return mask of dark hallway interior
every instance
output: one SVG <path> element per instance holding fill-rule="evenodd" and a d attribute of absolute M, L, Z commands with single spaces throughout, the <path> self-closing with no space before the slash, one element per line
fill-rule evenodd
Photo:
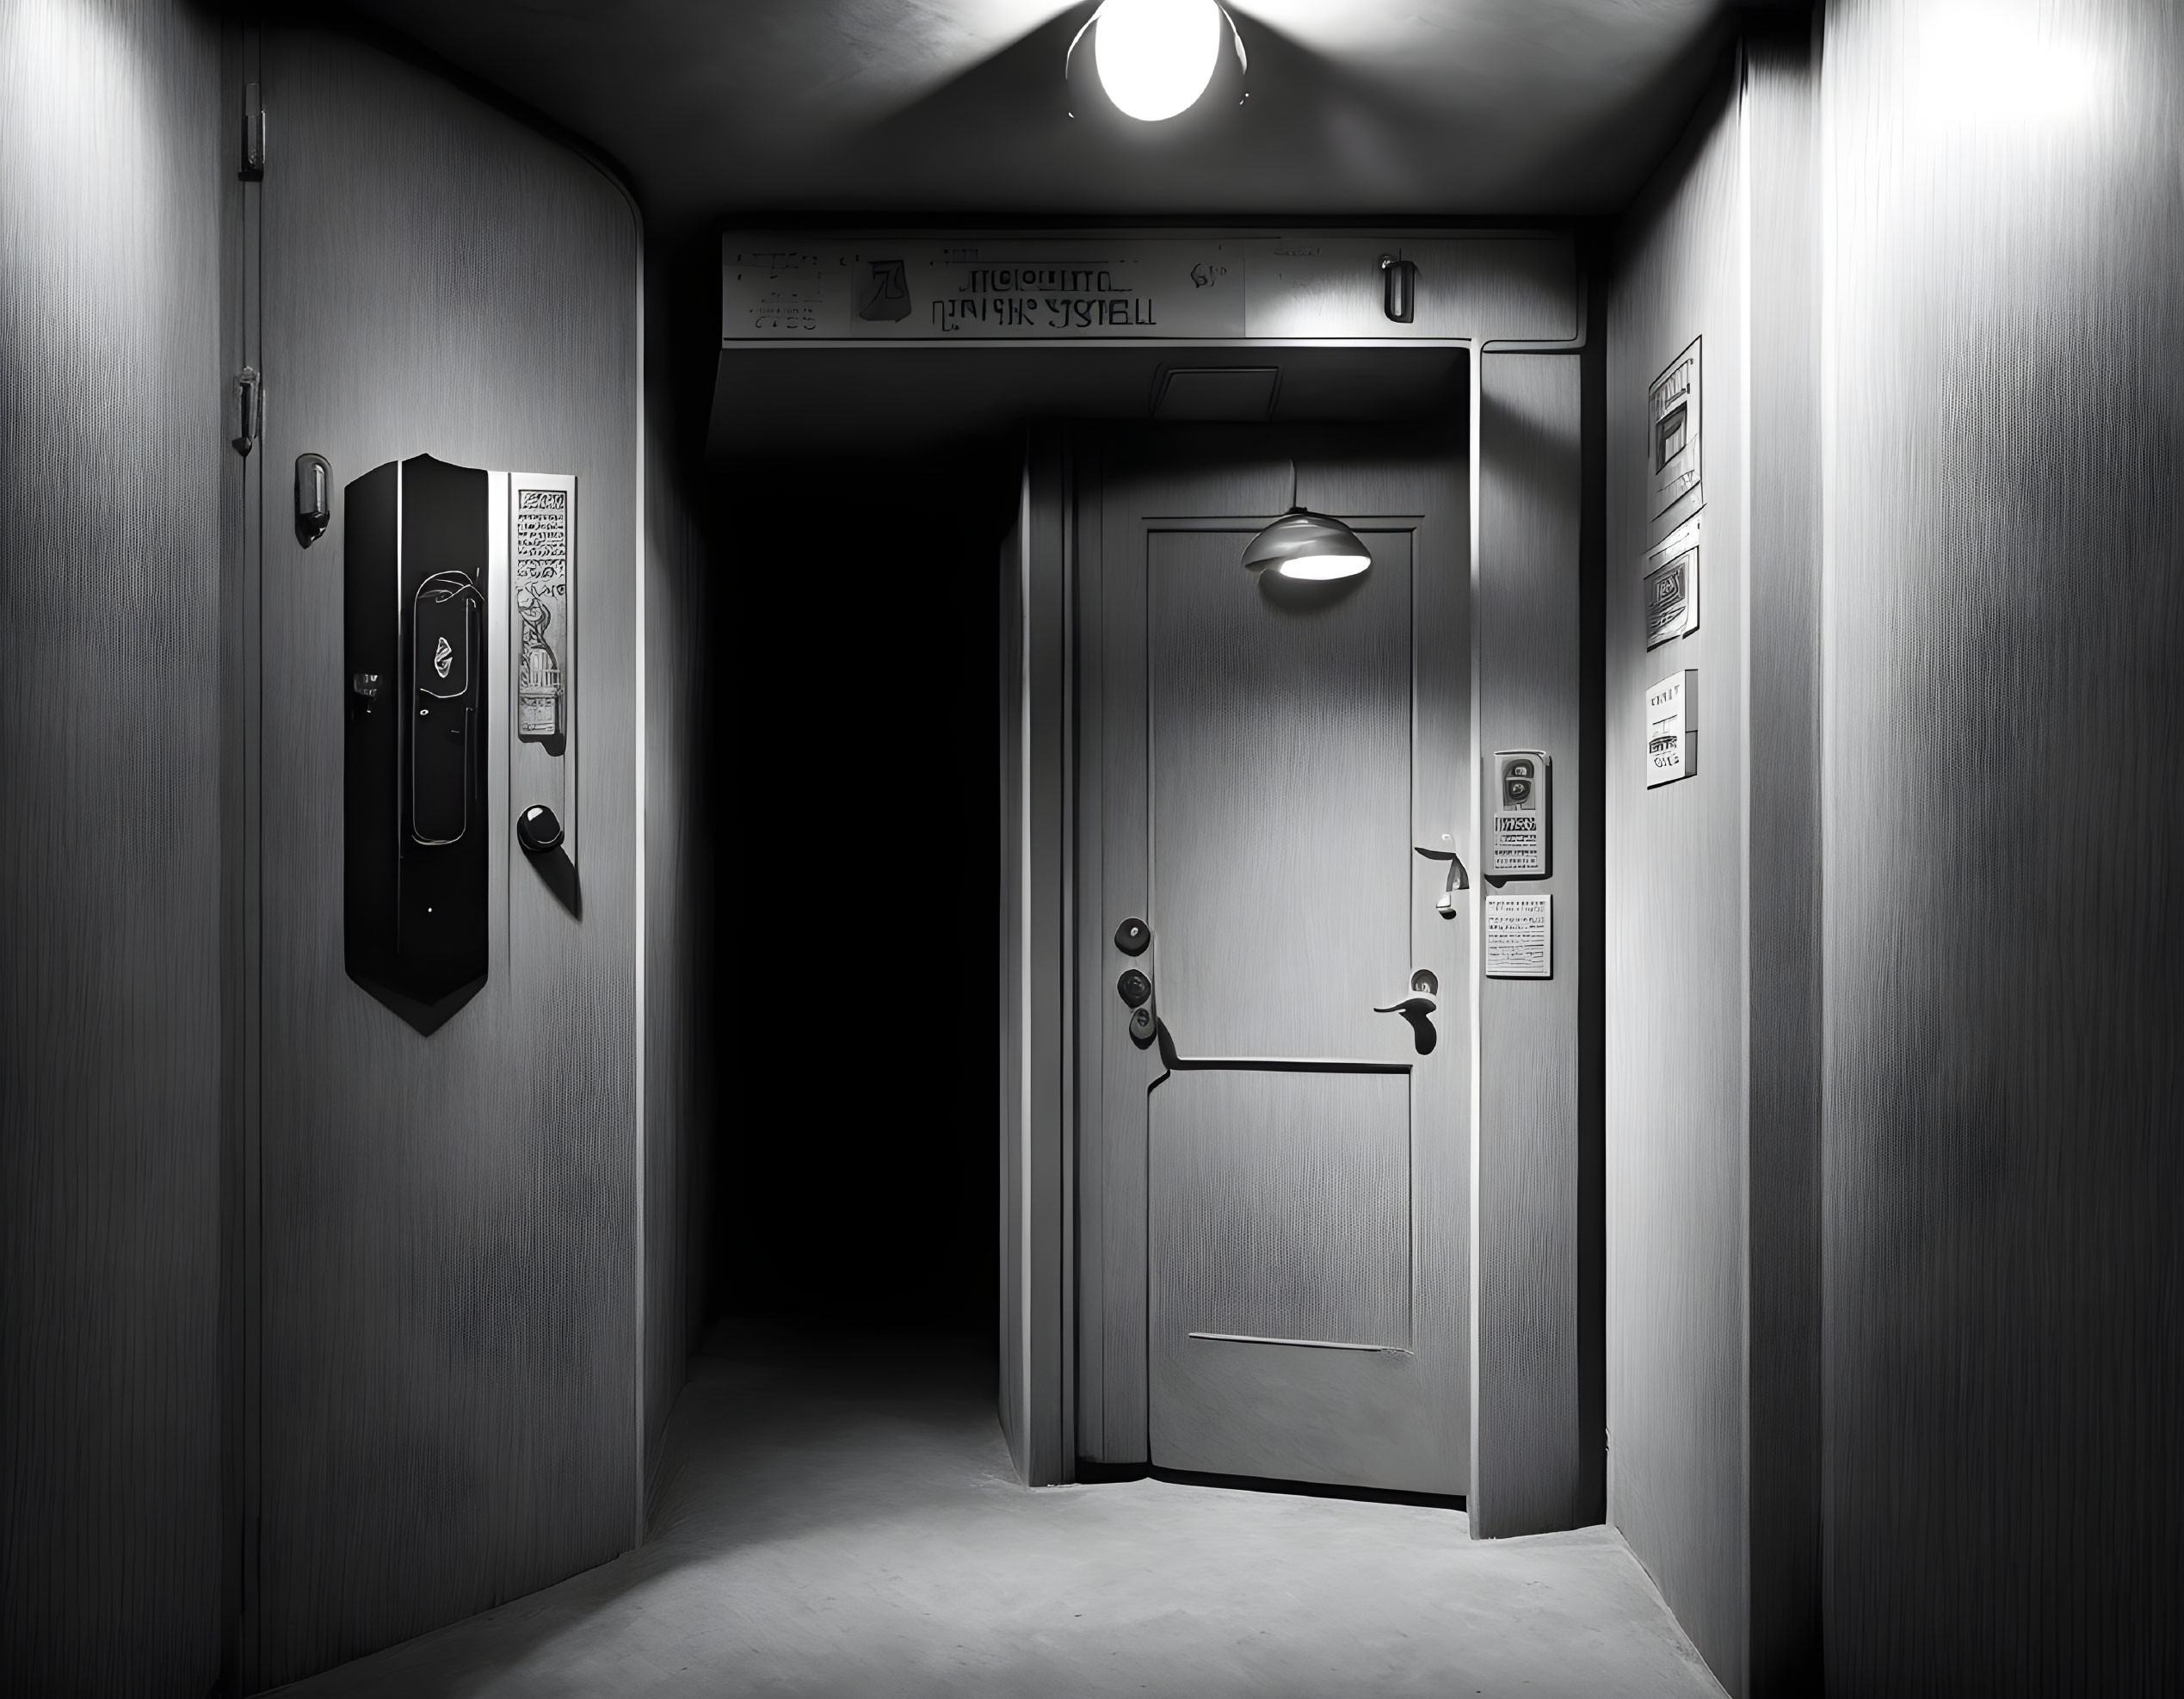
<path fill-rule="evenodd" d="M 2184 1692 L 2184 1236 L 2178 1101 L 2184 712 L 2184 10 L 2172 0 L 0 0 L 0 1694 L 51 1699 L 808 1694 L 2156 1696 Z"/>
<path fill-rule="evenodd" d="M 712 1270 L 714 1315 L 779 1319 L 816 1331 L 959 1336 L 991 1350 L 996 1297 L 993 1037 L 1000 1015 L 990 966 L 998 948 L 1000 550 L 1018 499 L 1015 444 L 1004 441 L 896 458 L 733 464 L 713 473 L 701 506 L 714 517 L 709 550 L 719 576 L 705 645 L 719 680 L 711 788 L 722 817 L 718 837 L 720 1092 Z M 804 1088 L 826 1080 L 822 1111 Z"/>

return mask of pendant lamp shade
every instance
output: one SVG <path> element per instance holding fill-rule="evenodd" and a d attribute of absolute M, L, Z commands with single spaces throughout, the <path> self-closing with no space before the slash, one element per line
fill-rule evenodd
<path fill-rule="evenodd" d="M 1243 550 L 1243 565 L 1255 572 L 1270 567 L 1286 578 L 1324 581 L 1354 577 L 1367 571 L 1373 564 L 1371 553 L 1357 534 L 1341 521 L 1296 506 L 1256 534 Z"/>

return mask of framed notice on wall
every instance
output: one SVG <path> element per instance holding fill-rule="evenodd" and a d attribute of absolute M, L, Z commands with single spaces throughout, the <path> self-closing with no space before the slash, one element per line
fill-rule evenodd
<path fill-rule="evenodd" d="M 1647 687 L 1644 720 L 1646 730 L 1646 788 L 1653 788 L 1689 777 L 1696 772 L 1696 669 L 1676 671 Z"/>
<path fill-rule="evenodd" d="M 1493 894 L 1486 897 L 1484 903 L 1484 973 L 1489 978 L 1551 978 L 1552 974 L 1552 896 Z"/>
<path fill-rule="evenodd" d="M 1695 517 L 1650 552 L 1645 559 L 1643 584 L 1647 649 L 1651 649 L 1674 639 L 1696 632 L 1700 623 L 1700 584 L 1703 518 Z"/>
<path fill-rule="evenodd" d="M 1694 339 L 1649 386 L 1648 468 L 1650 496 L 1648 516 L 1657 519 L 1680 503 L 1697 503 L 1701 485 L 1702 424 L 1701 340 Z"/>

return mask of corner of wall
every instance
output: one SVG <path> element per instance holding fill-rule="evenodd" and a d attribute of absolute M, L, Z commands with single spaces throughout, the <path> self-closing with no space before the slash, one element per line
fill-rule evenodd
<path fill-rule="evenodd" d="M 1817 1666 L 1817 209 L 1805 17 L 1750 18 L 1682 139 L 1623 221 L 1608 315 L 1605 664 L 1609 906 L 1606 1005 L 1610 1515 L 1730 1691 L 1755 1696 L 1802 1691 Z M 1699 344 L 1700 486 L 1663 508 L 1651 480 L 1650 386 L 1694 341 Z M 1671 784 L 1647 784 L 1647 689 L 1676 673 L 1696 677 L 1696 770 Z M 1643 577 L 1648 553 L 1671 535 L 1697 547 L 1695 619 L 1679 636 L 1648 633 Z"/>

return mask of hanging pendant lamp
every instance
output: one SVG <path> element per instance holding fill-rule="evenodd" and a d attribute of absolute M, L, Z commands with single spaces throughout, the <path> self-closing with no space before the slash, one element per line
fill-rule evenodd
<path fill-rule="evenodd" d="M 1323 581 L 1342 579 L 1362 574 L 1373 565 L 1372 553 L 1360 537 L 1341 520 L 1311 512 L 1296 502 L 1296 470 L 1293 460 L 1293 504 L 1287 512 L 1259 532 L 1244 548 L 1242 565 L 1255 572 L 1272 567 L 1280 576 L 1293 580 Z"/>

